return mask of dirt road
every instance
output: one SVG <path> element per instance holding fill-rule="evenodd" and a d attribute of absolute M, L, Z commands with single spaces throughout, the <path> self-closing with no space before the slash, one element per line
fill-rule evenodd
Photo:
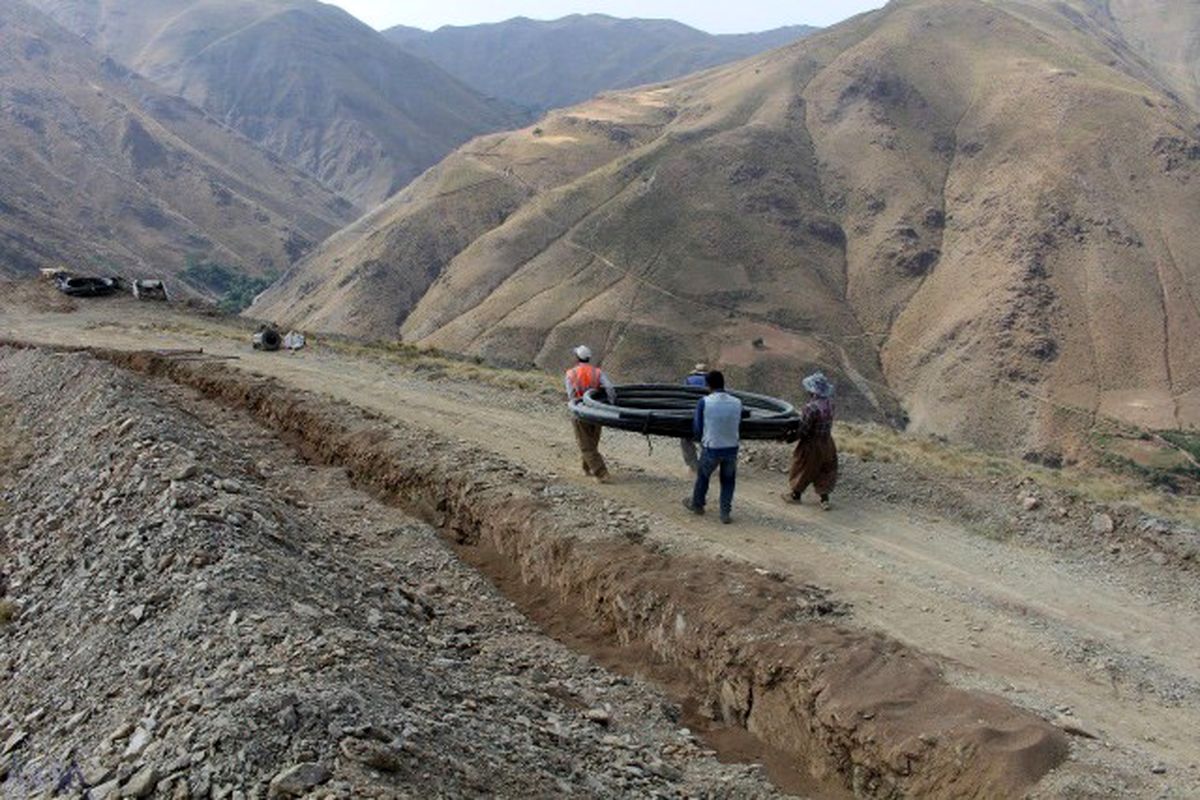
<path fill-rule="evenodd" d="M 343 399 L 357 406 L 475 444 L 651 515 L 650 536 L 671 548 L 717 554 L 828 587 L 838 599 L 853 604 L 852 624 L 881 631 L 942 659 L 954 683 L 1000 693 L 1075 732 L 1069 784 L 1073 793 L 1116 789 L 1130 796 L 1200 797 L 1200 627 L 1195 624 L 1200 592 L 1176 574 L 1149 580 L 1145 571 L 1116 571 L 1095 562 L 983 536 L 946 514 L 912 512 L 871 498 L 839 493 L 832 513 L 781 502 L 782 476 L 748 466 L 740 472 L 734 526 L 691 517 L 679 506 L 689 482 L 673 441 L 658 441 L 651 452 L 641 436 L 606 433 L 602 447 L 618 476 L 614 484 L 597 488 L 580 473 L 564 405 L 543 395 L 443 377 L 428 378 L 374 357 L 351 358 L 338 349 L 318 345 L 294 355 L 254 353 L 243 330 L 224 322 L 193 317 L 180 319 L 163 310 L 122 301 L 87 304 L 71 314 L 0 307 L 0 335 L 25 341 L 131 349 L 202 347 L 209 353 L 239 356 L 236 367 L 276 378 L 289 385 Z M 1059 796 L 1055 776 L 1044 787 L 1045 796 Z"/>

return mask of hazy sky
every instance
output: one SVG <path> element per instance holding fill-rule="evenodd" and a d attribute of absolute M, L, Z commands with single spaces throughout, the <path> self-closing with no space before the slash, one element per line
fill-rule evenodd
<path fill-rule="evenodd" d="M 828 25 L 865 10 L 883 6 L 884 0 L 747 0 L 741 2 L 722 0 L 596 0 L 588 3 L 571 0 L 465 0 L 326 0 L 344 8 L 372 26 L 380 29 L 401 24 L 432 30 L 443 25 L 464 25 L 505 20 L 519 15 L 538 19 L 552 19 L 574 13 L 602 13 L 619 17 L 672 18 L 712 33 L 732 33 L 758 31 L 793 24 Z"/>

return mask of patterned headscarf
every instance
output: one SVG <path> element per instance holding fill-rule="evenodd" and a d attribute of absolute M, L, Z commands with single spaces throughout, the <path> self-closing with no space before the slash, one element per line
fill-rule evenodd
<path fill-rule="evenodd" d="M 805 390 L 814 395 L 821 398 L 831 398 L 834 394 L 834 386 L 826 377 L 822 372 L 817 372 L 803 379 L 802 384 Z"/>

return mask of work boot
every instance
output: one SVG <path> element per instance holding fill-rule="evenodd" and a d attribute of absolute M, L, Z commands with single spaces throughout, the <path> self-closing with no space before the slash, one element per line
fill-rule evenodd
<path fill-rule="evenodd" d="M 720 522 L 723 524 L 731 524 L 732 520 L 731 515 L 727 513 L 722 513 L 720 517 Z"/>
<path fill-rule="evenodd" d="M 683 507 L 692 513 L 698 515 L 704 515 L 704 508 L 693 505 L 691 498 L 684 498 L 682 502 Z"/>

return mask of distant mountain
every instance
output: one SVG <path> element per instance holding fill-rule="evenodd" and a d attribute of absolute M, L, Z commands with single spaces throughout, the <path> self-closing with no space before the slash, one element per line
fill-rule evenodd
<path fill-rule="evenodd" d="M 1085 6 L 1094 16 L 1120 34 L 1140 56 L 1158 72 L 1173 91 L 1196 108 L 1200 110 L 1200 4 L 1194 0 L 1086 0 Z"/>
<path fill-rule="evenodd" d="M 49 266 L 142 276 L 178 275 L 188 265 L 217 265 L 234 273 L 261 277 L 281 270 L 358 214 L 349 202 L 184 101 L 134 74 L 20 0 L 0 0 L 0 233 L 0 274 L 11 276 Z"/>
<path fill-rule="evenodd" d="M 574 104 L 602 91 L 675 78 L 709 67 L 730 62 L 798 40 L 818 29 L 800 25 L 754 34 L 734 35 L 712 35 L 670 20 L 620 19 L 598 14 L 569 16 L 551 22 L 517 18 L 501 23 L 459 27 L 444 27 L 431 33 L 399 25 L 383 33 L 402 48 L 434 62 L 465 83 L 485 93 L 538 111 Z"/>
<path fill-rule="evenodd" d="M 1112 26 L 1084 13 L 1091 0 L 896 0 L 887 6 L 770 53 L 666 83 L 603 94 L 581 105 L 551 112 L 534 127 L 482 138 L 457 151 L 390 202 L 328 241 L 269 290 L 254 311 L 308 327 L 382 337 L 513 363 L 565 367 L 572 345 L 586 341 L 622 381 L 662 380 L 702 358 L 723 367 L 735 384 L 795 397 L 802 372 L 820 367 L 836 379 L 842 412 L 907 418 L 915 429 L 1010 449 L 1068 453 L 1100 415 L 1151 428 L 1200 426 L 1200 158 L 1200 115 L 1166 87 L 1169 59 L 1155 65 Z"/>
<path fill-rule="evenodd" d="M 386 198 L 460 144 L 477 135 L 524 121 L 509 105 L 486 98 L 427 61 L 396 48 L 382 36 L 337 7 L 309 0 L 35 0 L 36 4 L 118 61 L 201 107 L 365 208 Z"/>

